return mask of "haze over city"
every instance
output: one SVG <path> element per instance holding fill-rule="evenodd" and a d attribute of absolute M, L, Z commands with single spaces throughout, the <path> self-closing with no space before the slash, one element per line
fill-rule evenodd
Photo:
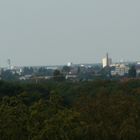
<path fill-rule="evenodd" d="M 74 63 L 92 63 L 101 62 L 102 57 L 104 56 L 106 52 L 109 52 L 114 61 L 118 61 L 122 58 L 127 61 L 139 61 L 140 59 L 139 53 L 140 49 L 140 43 L 139 39 L 140 33 L 140 11 L 139 4 L 140 6 L 140 1 L 136 0 L 116 0 L 118 1 L 110 0 L 85 0 L 72 0 L 68 1 L 64 0 L 27 0 L 22 1 L 16 0 L 8 0 L 0 2 L 0 16 L 1 20 L 0 25 L 0 65 L 5 65 L 8 58 L 9 58 L 13 61 L 14 65 L 36 65 L 65 64 L 70 61 Z"/>

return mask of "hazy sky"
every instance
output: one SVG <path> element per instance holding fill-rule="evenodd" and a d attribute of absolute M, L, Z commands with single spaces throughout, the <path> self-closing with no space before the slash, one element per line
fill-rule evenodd
<path fill-rule="evenodd" d="M 140 0 L 1 0 L 0 3 L 0 64 L 5 66 L 7 58 L 11 58 L 13 65 L 38 65 L 61 64 L 65 64 L 70 61 L 74 63 L 81 63 L 90 62 L 88 63 L 100 62 L 105 53 L 109 52 L 114 61 L 118 61 L 123 58 L 125 60 L 140 60 Z"/>

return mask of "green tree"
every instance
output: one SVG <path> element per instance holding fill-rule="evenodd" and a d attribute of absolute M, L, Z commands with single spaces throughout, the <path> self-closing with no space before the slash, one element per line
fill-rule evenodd
<path fill-rule="evenodd" d="M 4 97 L 2 100 L 0 107 L 0 139 L 3 140 L 23 140 L 28 139 L 29 134 L 28 127 L 28 110 L 27 108 L 21 101 L 14 97 Z"/>
<path fill-rule="evenodd" d="M 53 79 L 56 81 L 64 81 L 65 79 L 65 78 L 62 73 L 58 70 L 55 70 L 53 74 Z"/>
<path fill-rule="evenodd" d="M 135 78 L 136 76 L 136 69 L 134 65 L 130 67 L 129 72 L 129 77 Z"/>

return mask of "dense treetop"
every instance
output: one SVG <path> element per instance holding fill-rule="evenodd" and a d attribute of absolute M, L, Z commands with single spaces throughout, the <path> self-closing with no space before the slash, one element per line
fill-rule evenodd
<path fill-rule="evenodd" d="M 140 140 L 140 80 L 130 80 L 128 81 L 103 81 L 81 82 L 59 82 L 51 81 L 53 82 L 33 83 L 24 83 L 8 82 L 0 81 L 0 139 L 3 140 L 71 140 L 107 140 L 111 139 L 120 140 Z"/>

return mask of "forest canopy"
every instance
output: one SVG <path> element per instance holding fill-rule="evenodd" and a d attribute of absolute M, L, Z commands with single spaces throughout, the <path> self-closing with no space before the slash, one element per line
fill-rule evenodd
<path fill-rule="evenodd" d="M 101 81 L 81 82 L 46 82 L 35 84 L 37 83 L 26 83 L 8 82 L 0 81 L 0 140 L 68 140 L 107 140 L 111 139 L 120 140 L 140 140 L 140 80 L 118 81 L 111 81 L 99 80 Z"/>

